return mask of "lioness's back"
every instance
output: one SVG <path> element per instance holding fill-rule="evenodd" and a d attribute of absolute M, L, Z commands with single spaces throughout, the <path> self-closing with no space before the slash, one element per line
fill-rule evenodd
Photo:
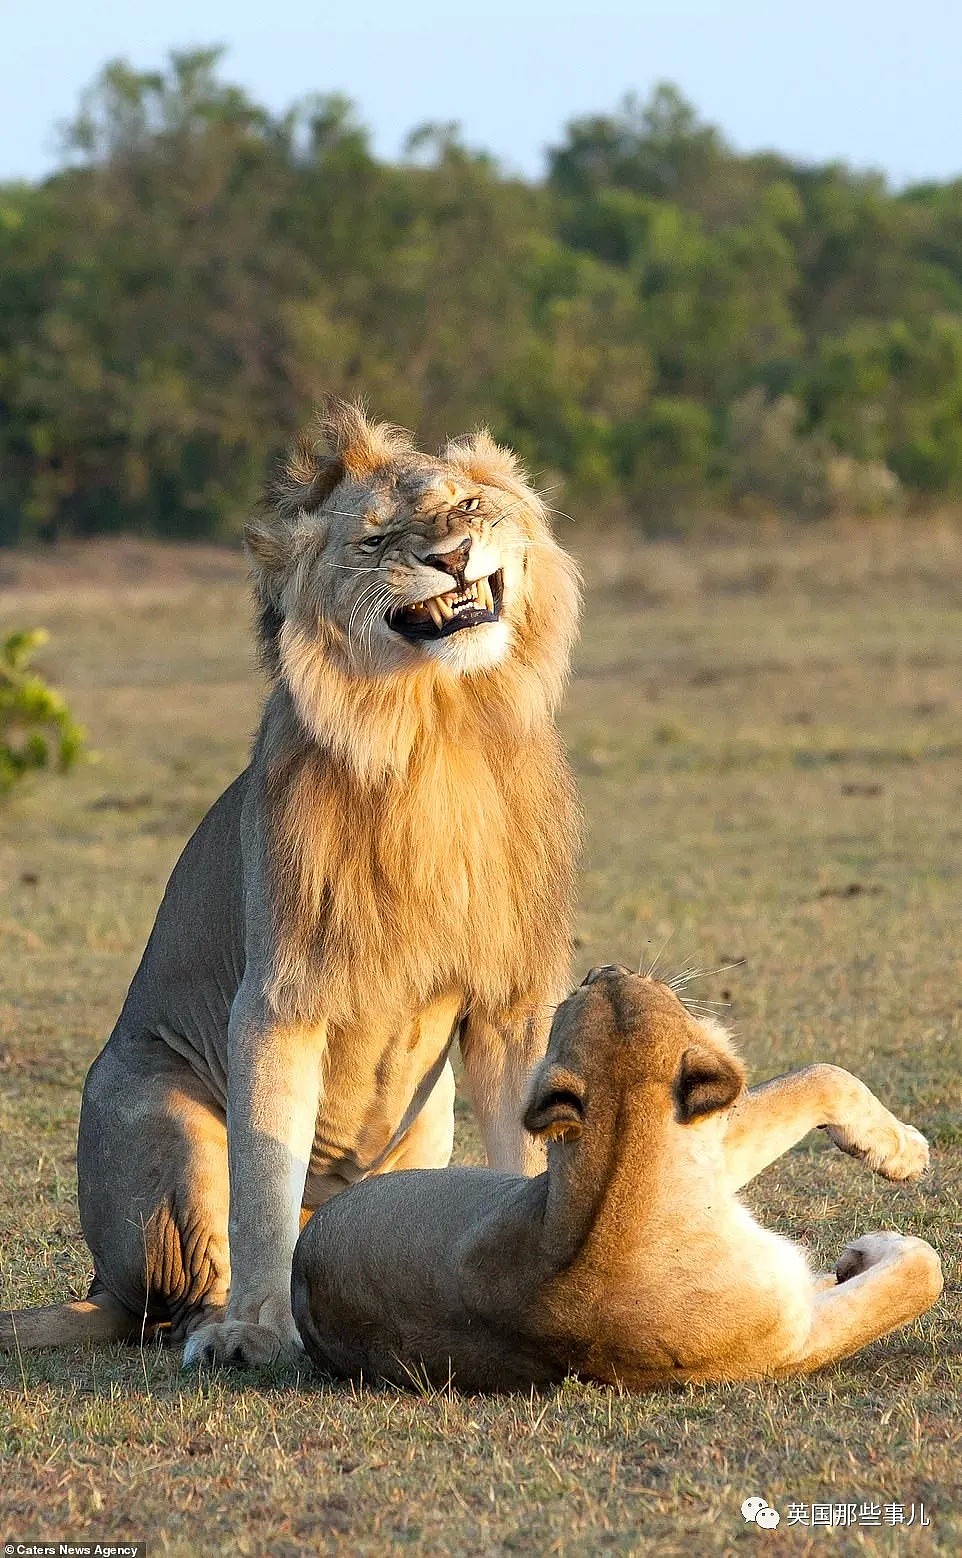
<path fill-rule="evenodd" d="M 452 1359 L 457 1359 L 455 1384 L 465 1391 L 519 1388 L 563 1378 L 565 1369 L 547 1352 L 473 1303 L 466 1268 L 489 1222 L 499 1226 L 508 1205 L 538 1204 L 541 1182 L 482 1168 L 461 1166 L 400 1172 L 362 1182 L 321 1207 L 304 1229 L 295 1252 L 292 1285 L 293 1309 L 300 1333 L 315 1363 L 336 1376 L 390 1379 L 407 1386 L 422 1380 L 441 1387 L 452 1380 Z"/>

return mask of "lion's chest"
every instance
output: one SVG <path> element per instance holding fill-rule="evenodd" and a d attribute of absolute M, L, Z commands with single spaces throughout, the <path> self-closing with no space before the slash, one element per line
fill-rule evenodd
<path fill-rule="evenodd" d="M 341 830 L 325 863 L 327 890 L 322 899 L 323 923 L 319 926 L 322 957 L 330 972 L 342 974 L 354 988 L 359 1010 L 382 990 L 389 1008 L 415 1010 L 438 990 L 455 987 L 466 995 L 482 997 L 517 987 L 520 967 L 529 953 L 529 924 L 544 883 L 538 860 L 545 819 L 518 816 L 518 802 L 484 763 L 464 769 L 412 776 L 409 789 L 395 791 L 364 808 L 352 827 Z"/>

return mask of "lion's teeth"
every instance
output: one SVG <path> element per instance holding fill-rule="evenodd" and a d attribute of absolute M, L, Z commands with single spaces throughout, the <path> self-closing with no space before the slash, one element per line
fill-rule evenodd
<path fill-rule="evenodd" d="M 449 596 L 439 596 L 435 598 L 436 604 L 445 620 L 449 620 L 453 617 L 454 613 Z"/>
<path fill-rule="evenodd" d="M 490 586 L 490 582 L 488 578 L 478 581 L 477 590 L 477 594 L 478 600 L 482 607 L 488 611 L 493 612 L 494 607 L 492 594 Z"/>
<path fill-rule="evenodd" d="M 425 602 L 427 609 L 436 627 L 440 629 L 443 627 L 445 619 L 436 597 Z"/>

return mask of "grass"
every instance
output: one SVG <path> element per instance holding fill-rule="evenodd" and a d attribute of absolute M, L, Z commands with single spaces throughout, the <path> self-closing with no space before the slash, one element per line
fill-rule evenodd
<path fill-rule="evenodd" d="M 958 1552 L 962 1546 L 962 1237 L 962 980 L 962 542 L 949 531 L 808 532 L 694 546 L 586 544 L 587 622 L 563 725 L 588 816 L 575 973 L 599 961 L 640 961 L 668 939 L 664 964 L 744 962 L 701 989 L 722 1000 L 757 1079 L 820 1057 L 849 1066 L 934 1141 L 934 1172 L 921 1186 L 888 1187 L 818 1140 L 806 1143 L 759 1178 L 750 1200 L 769 1225 L 806 1242 L 826 1264 L 857 1231 L 891 1225 L 926 1235 L 943 1253 L 948 1288 L 936 1311 L 903 1332 L 804 1382 L 690 1389 L 642 1398 L 574 1383 L 532 1398 L 491 1400 L 333 1388 L 290 1374 L 186 1377 L 164 1351 L 114 1348 L 0 1360 L 0 1530 L 5 1538 L 148 1538 L 153 1553 L 726 1553 L 759 1542 L 800 1551 Z M 69 779 L 39 778 L 0 813 L 0 1304 L 25 1304 L 83 1292 L 89 1269 L 75 1211 L 74 1140 L 82 1075 L 113 1023 L 176 853 L 212 799 L 243 763 L 259 700 L 241 563 L 234 556 L 124 545 L 36 560 L 5 557 L 0 568 L 0 631 L 36 622 L 52 632 L 43 665 L 89 730 L 100 760 Z M 821 1530 L 787 1525 L 788 1502 L 924 1503 L 931 1527 Z M 738 1506 L 755 1492 L 781 1509 L 778 1533 L 745 1525 Z M 477 1156 L 477 1138 L 462 1108 L 457 1155 Z"/>

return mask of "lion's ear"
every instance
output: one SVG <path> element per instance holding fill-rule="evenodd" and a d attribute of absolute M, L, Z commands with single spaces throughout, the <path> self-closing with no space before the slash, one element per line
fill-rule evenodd
<path fill-rule="evenodd" d="M 480 428 L 473 434 L 449 442 L 441 451 L 441 459 L 457 467 L 478 484 L 504 487 L 512 492 L 525 484 L 525 474 L 516 455 L 509 448 L 497 444 L 487 428 Z"/>
<path fill-rule="evenodd" d="M 585 1115 L 585 1088 L 582 1080 L 567 1070 L 546 1062 L 536 1071 L 523 1121 L 525 1127 L 531 1134 L 548 1142 L 576 1140 L 582 1133 Z"/>
<path fill-rule="evenodd" d="M 370 418 L 361 400 L 350 402 L 329 394 L 325 399 L 319 422 L 320 429 L 335 461 L 340 463 L 340 480 L 346 474 L 362 482 L 400 457 L 410 453 L 413 447 L 410 434 L 397 426 Z"/>
<path fill-rule="evenodd" d="M 294 445 L 280 478 L 269 492 L 269 500 L 282 519 L 293 520 L 300 512 L 313 513 L 345 478 L 347 469 L 343 455 L 337 451 L 329 453 L 318 447 L 315 441 L 303 436 Z"/>
<path fill-rule="evenodd" d="M 334 396 L 327 396 L 315 423 L 320 436 L 303 436 L 296 442 L 281 476 L 269 493 L 269 500 L 282 519 L 295 520 L 300 513 L 312 514 L 320 507 L 340 483 L 349 477 L 362 482 L 412 450 L 410 435 L 397 427 L 369 419 L 361 403 L 344 401 Z"/>
<path fill-rule="evenodd" d="M 673 1086 L 677 1120 L 684 1124 L 731 1105 L 744 1086 L 744 1072 L 735 1057 L 706 1046 L 691 1046 L 683 1053 Z"/>
<path fill-rule="evenodd" d="M 244 537 L 247 550 L 259 574 L 269 579 L 275 578 L 286 570 L 291 557 L 291 542 L 290 533 L 286 526 L 266 519 L 254 519 L 245 526 Z"/>

